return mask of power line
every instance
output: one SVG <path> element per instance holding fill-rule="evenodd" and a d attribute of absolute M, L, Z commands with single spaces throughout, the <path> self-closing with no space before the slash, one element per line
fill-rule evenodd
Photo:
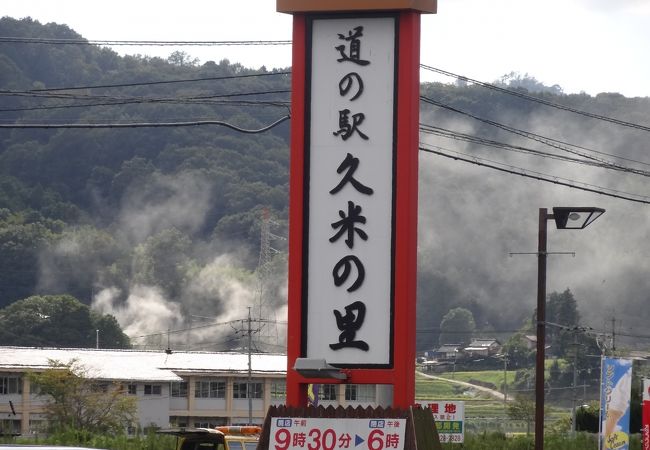
<path fill-rule="evenodd" d="M 216 322 L 204 325 L 194 326 L 187 328 L 171 330 L 163 331 L 144 335 L 140 335 L 131 337 L 131 339 L 137 339 L 150 337 L 161 336 L 167 336 L 165 335 L 180 333 L 193 330 L 213 327 L 216 326 L 229 325 L 235 323 L 240 322 L 240 320 L 229 320 L 231 321 L 220 322 Z"/>
<path fill-rule="evenodd" d="M 225 100 L 221 101 L 178 100 L 174 101 L 154 101 L 148 102 L 126 101 L 120 102 L 116 101 L 110 102 L 59 105 L 41 106 L 18 108 L 0 109 L 0 112 L 20 112 L 46 110 L 66 109 L 92 107 L 111 106 L 115 106 L 131 104 L 154 104 L 158 103 L 181 104 L 216 106 L 262 107 L 275 107 L 288 108 L 291 102 L 275 101 L 247 101 L 243 100 L 229 101 Z"/>
<path fill-rule="evenodd" d="M 259 129 L 244 129 L 223 121 L 211 120 L 184 122 L 130 123 L 123 123 L 83 124 L 79 123 L 57 124 L 0 124 L 0 129 L 94 129 L 117 128 L 151 128 L 180 127 L 214 125 L 222 126 L 238 132 L 249 134 L 258 134 L 269 130 L 289 119 L 289 114 L 277 120 L 269 125 Z"/>
<path fill-rule="evenodd" d="M 215 93 L 202 95 L 173 97 L 116 96 L 104 95 L 76 94 L 55 93 L 49 94 L 45 92 L 6 90 L 0 90 L 0 95 L 5 96 L 64 99 L 81 100 L 104 99 L 109 99 L 119 101 L 126 100 L 130 100 L 142 102 L 153 101 L 199 100 L 245 96 L 261 95 L 280 94 L 292 93 L 289 89 L 277 89 L 275 90 L 268 90 L 248 92 Z"/>
<path fill-rule="evenodd" d="M 275 76 L 280 75 L 290 75 L 291 71 L 283 71 L 281 72 L 236 75 L 213 77 L 208 77 L 172 80 L 164 80 L 144 82 L 122 83 L 116 84 L 94 85 L 62 87 L 35 89 L 30 90 L 29 92 L 53 91 L 68 90 L 83 90 L 101 88 L 108 88 L 129 87 L 155 85 L 209 81 L 218 81 L 236 79 L 241 79 L 259 77 Z"/>
<path fill-rule="evenodd" d="M 466 116 L 478 121 L 517 135 L 536 141 L 554 148 L 607 164 L 620 167 L 624 171 L 634 172 L 636 169 L 626 168 L 617 164 L 568 148 L 572 147 L 591 152 L 605 155 L 645 165 L 650 165 L 650 163 L 643 162 L 620 157 L 616 155 L 599 152 L 589 149 L 568 143 L 550 138 L 534 133 L 515 128 L 489 119 L 482 118 L 473 114 L 434 100 L 425 96 L 419 98 L 426 103 Z"/>
<path fill-rule="evenodd" d="M 278 89 L 276 90 L 268 90 L 248 92 L 213 93 L 209 94 L 189 96 L 169 97 L 122 96 L 75 94 L 55 93 L 28 91 L 0 90 L 0 95 L 52 99 L 85 101 L 94 100 L 106 100 L 98 103 L 89 103 L 62 105 L 55 105 L 7 109 L 0 109 L 0 112 L 14 112 L 28 110 L 53 109 L 59 109 L 104 106 L 118 106 L 130 104 L 155 104 L 159 103 L 176 104 L 225 105 L 224 101 L 213 101 L 217 99 L 222 99 L 238 97 L 270 95 L 291 93 L 286 89 Z M 246 106 L 250 104 L 280 107 L 288 108 L 288 102 L 280 100 L 252 101 L 239 100 L 231 105 L 236 106 Z"/>
<path fill-rule="evenodd" d="M 293 42 L 290 40 L 236 40 L 214 41 L 184 41 L 180 40 L 174 41 L 150 40 L 104 40 L 82 39 L 46 38 L 35 38 L 8 36 L 0 37 L 0 43 L 44 44 L 51 45 L 94 45 L 117 46 L 266 46 L 289 45 Z"/>
<path fill-rule="evenodd" d="M 587 117 L 605 121 L 619 125 L 644 131 L 650 131 L 650 126 L 646 126 L 610 117 L 588 112 L 549 101 L 517 91 L 497 86 L 489 83 L 483 82 L 461 75 L 450 72 L 427 65 L 421 64 L 421 68 L 444 75 L 452 77 L 503 93 L 521 98 L 555 108 L 581 115 Z"/>
<path fill-rule="evenodd" d="M 567 156 L 555 154 L 520 146 L 513 145 L 476 136 L 457 132 L 443 128 L 420 124 L 420 131 L 445 138 L 458 140 L 520 153 L 529 154 L 536 156 L 595 167 L 633 173 L 644 176 L 650 177 L 650 172 L 626 167 L 609 162 L 602 162 L 597 160 L 572 158 Z"/>
<path fill-rule="evenodd" d="M 580 182 L 532 171 L 518 167 L 488 160 L 435 146 L 430 146 L 436 149 L 421 147 L 420 145 L 419 149 L 426 152 L 469 163 L 507 173 L 563 186 L 625 200 L 645 204 L 650 204 L 650 199 L 646 196 L 634 194 L 613 190 L 605 190 L 606 188 L 585 183 L 575 184 Z M 444 152 L 450 152 L 455 154 L 453 155 Z"/>

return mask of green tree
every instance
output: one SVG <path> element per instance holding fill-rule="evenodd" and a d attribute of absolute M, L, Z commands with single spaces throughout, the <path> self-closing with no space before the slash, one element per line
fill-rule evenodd
<path fill-rule="evenodd" d="M 573 338 L 571 327 L 576 327 L 579 323 L 579 315 L 576 301 L 571 291 L 567 288 L 564 292 L 560 293 L 555 292 L 551 293 L 548 300 L 546 309 L 547 333 L 547 344 L 551 347 L 549 353 L 556 356 L 565 356 L 572 353 L 571 349 L 571 345 Z"/>
<path fill-rule="evenodd" d="M 100 348 L 109 349 L 125 349 L 131 347 L 130 340 L 126 334 L 122 330 L 119 324 L 114 316 L 107 314 L 103 315 L 91 310 L 91 318 L 93 325 L 98 333 L 99 337 L 97 342 Z"/>
<path fill-rule="evenodd" d="M 503 352 L 507 355 L 509 367 L 517 368 L 524 367 L 534 360 L 534 350 L 529 349 L 523 332 L 519 332 L 512 335 L 503 346 Z"/>
<path fill-rule="evenodd" d="M 41 276 L 39 282 L 39 290 L 43 292 L 70 294 L 88 305 L 92 300 L 92 293 L 95 283 L 102 282 L 101 277 L 102 270 L 127 253 L 121 249 L 111 234 L 91 226 L 82 226 L 68 229 L 53 239 L 40 255 Z"/>
<path fill-rule="evenodd" d="M 534 423 L 535 417 L 535 403 L 533 399 L 528 396 L 522 395 L 516 395 L 514 401 L 507 404 L 507 414 L 510 419 L 515 420 L 526 421 L 527 433 L 529 436 L 530 432 L 531 423 Z"/>
<path fill-rule="evenodd" d="M 191 241 L 186 235 L 174 228 L 170 228 L 150 237 L 135 249 L 134 262 L 134 272 L 133 279 L 139 283 L 152 286 L 160 286 L 169 298 L 178 298 L 181 292 L 186 273 L 190 264 L 189 252 L 191 248 Z"/>
<path fill-rule="evenodd" d="M 183 51 L 173 51 L 167 59 L 170 64 L 180 66 L 197 66 L 199 63 L 199 59 L 193 57 L 187 53 Z"/>
<path fill-rule="evenodd" d="M 55 295 L 51 296 L 33 296 L 13 303 L 0 311 L 0 339 L 4 345 L 31 346 L 47 346 L 81 348 L 90 348 L 95 346 L 96 332 L 99 328 L 101 334 L 107 336 L 107 340 L 103 342 L 105 348 L 109 342 L 117 348 L 126 348 L 130 346 L 128 339 L 112 316 L 104 316 L 97 314 L 92 314 L 89 308 L 74 297 L 67 295 Z"/>
<path fill-rule="evenodd" d="M 87 369 L 73 360 L 67 363 L 51 360 L 49 364 L 49 368 L 40 373 L 30 373 L 30 379 L 37 387 L 40 396 L 46 397 L 45 413 L 50 427 L 54 430 L 70 429 L 106 433 L 123 433 L 126 427 L 133 423 L 137 409 L 136 397 L 125 395 L 123 387 L 119 384 L 92 379 Z"/>
<path fill-rule="evenodd" d="M 38 262 L 39 254 L 53 238 L 54 234 L 42 222 L 28 223 L 23 215 L 13 215 L 5 221 L 0 221 L 0 306 L 4 306 L 14 301 L 32 294 L 38 280 Z"/>
<path fill-rule="evenodd" d="M 598 433 L 599 429 L 600 405 L 598 401 L 593 401 L 588 404 L 580 406 L 576 410 L 576 431 L 584 431 L 592 433 Z"/>
<path fill-rule="evenodd" d="M 464 308 L 453 308 L 443 318 L 440 324 L 441 333 L 439 340 L 440 345 L 455 343 L 468 345 L 471 340 L 476 327 L 472 312 Z"/>

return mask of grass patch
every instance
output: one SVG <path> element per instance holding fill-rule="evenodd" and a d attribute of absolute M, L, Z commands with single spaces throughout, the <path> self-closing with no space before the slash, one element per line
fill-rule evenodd
<path fill-rule="evenodd" d="M 473 380 L 478 380 L 482 382 L 491 384 L 496 387 L 497 390 L 500 390 L 504 380 L 504 371 L 493 370 L 491 371 L 478 371 L 456 372 L 455 373 L 449 372 L 444 372 L 436 375 L 444 378 L 467 382 L 471 382 Z M 506 378 L 509 384 L 513 382 L 515 377 L 516 371 L 506 371 Z"/>

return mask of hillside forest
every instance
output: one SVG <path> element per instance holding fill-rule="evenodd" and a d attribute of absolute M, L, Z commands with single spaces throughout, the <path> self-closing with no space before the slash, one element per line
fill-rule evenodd
<path fill-rule="evenodd" d="M 83 316 L 84 332 L 64 344 L 94 347 L 98 328 L 100 345 L 121 347 L 169 345 L 195 349 L 222 350 L 239 345 L 225 338 L 232 327 L 200 327 L 211 321 L 226 322 L 244 318 L 250 305 L 254 315 L 277 320 L 282 336 L 286 310 L 286 285 L 290 94 L 291 68 L 245 68 L 233 60 L 199 62 L 183 51 L 172 51 L 167 59 L 142 55 L 121 56 L 109 49 L 93 45 L 60 45 L 0 41 L 0 195 L 0 339 L 4 345 L 58 345 L 54 336 L 35 331 L 28 340 L 20 331 L 28 322 L 15 321 L 17 305 L 44 304 L 55 297 Z M 494 278 L 472 264 L 462 266 L 454 259 L 459 251 L 423 252 L 431 246 L 429 222 L 422 220 L 418 288 L 418 349 L 437 346 L 441 319 L 453 308 L 461 307 L 471 311 L 478 330 L 488 334 L 523 327 L 533 316 L 532 302 L 512 308 L 506 305 L 532 300 L 534 293 L 528 287 L 496 288 Z M 476 116 L 525 121 L 544 116 L 544 106 L 461 81 L 448 83 L 423 83 L 421 95 Z M 627 99 L 619 94 L 563 94 L 559 86 L 546 87 L 531 76 L 510 75 L 496 84 L 570 107 L 648 124 L 649 99 Z M 421 177 L 421 215 L 433 207 L 455 214 L 452 197 L 474 204 L 474 188 L 462 194 L 458 184 L 469 183 L 467 175 L 452 181 L 448 162 L 440 178 L 449 182 L 434 202 L 428 174 Z M 84 39 L 65 25 L 4 17 L 0 21 L 0 36 Z M 447 124 L 449 111 L 423 104 L 421 122 Z M 500 131 L 482 122 L 472 130 L 487 139 L 498 137 Z M 645 143 L 636 137 L 625 142 L 626 147 L 641 151 Z M 471 286 L 458 280 L 460 271 L 472 279 Z M 270 345 L 266 350 L 282 350 L 282 339 Z M 484 171 L 475 180 L 495 176 Z M 196 326 L 194 334 L 178 332 Z M 482 241 L 498 242 L 499 235 Z M 444 270 L 436 257 L 447 261 Z M 468 143 L 468 152 L 480 143 Z M 50 317 L 54 310 L 40 315 Z"/>

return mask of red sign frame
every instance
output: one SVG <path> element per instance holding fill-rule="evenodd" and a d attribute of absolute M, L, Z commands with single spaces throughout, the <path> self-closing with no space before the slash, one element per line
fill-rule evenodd
<path fill-rule="evenodd" d="M 398 45 L 396 143 L 397 149 L 395 190 L 395 234 L 396 238 L 394 269 L 393 367 L 377 369 L 343 369 L 347 376 L 345 383 L 364 384 L 385 384 L 393 386 L 393 407 L 405 408 L 414 404 L 415 388 L 415 337 L 416 309 L 418 148 L 419 140 L 419 73 L 420 15 L 419 11 L 405 10 L 398 13 Z M 293 19 L 292 114 L 290 179 L 289 298 L 287 369 L 287 404 L 296 407 L 307 405 L 307 385 L 311 383 L 331 383 L 340 382 L 327 378 L 321 379 L 305 378 L 293 369 L 296 359 L 301 357 L 303 318 L 302 304 L 304 269 L 302 246 L 305 238 L 303 209 L 304 201 L 305 158 L 304 149 L 306 126 L 306 77 L 307 27 L 308 15 L 296 13 Z"/>

